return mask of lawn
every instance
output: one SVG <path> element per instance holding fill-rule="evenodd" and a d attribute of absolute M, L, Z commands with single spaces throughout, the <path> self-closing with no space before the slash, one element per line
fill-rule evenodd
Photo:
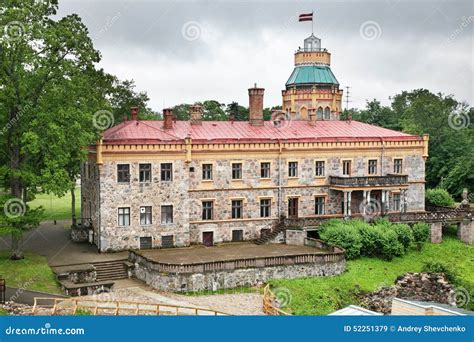
<path fill-rule="evenodd" d="M 45 257 L 35 254 L 26 252 L 24 259 L 15 261 L 9 260 L 9 251 L 0 251 L 0 278 L 6 279 L 6 285 L 10 287 L 22 288 L 26 289 L 61 294 L 60 288 L 57 282 L 54 274 L 48 265 Z"/>
<path fill-rule="evenodd" d="M 425 244 L 422 251 L 411 250 L 408 254 L 389 261 L 385 261 L 374 258 L 363 258 L 347 262 L 347 271 L 340 276 L 279 280 L 270 281 L 273 288 L 287 288 L 291 295 L 291 302 L 283 309 L 297 315 L 324 315 L 351 304 L 358 304 L 357 292 L 371 292 L 382 286 L 388 286 L 393 285 L 397 277 L 407 272 L 419 272 L 426 261 L 433 260 L 445 263 L 454 267 L 460 279 L 464 282 L 470 284 L 470 289 L 474 288 L 474 246 L 465 244 L 454 237 L 443 237 L 445 241 L 441 244 Z"/>
<path fill-rule="evenodd" d="M 69 191 L 64 197 L 58 197 L 51 194 L 37 194 L 36 199 L 28 203 L 32 208 L 42 206 L 45 211 L 44 216 L 44 220 L 62 220 L 71 219 L 71 196 Z M 80 187 L 77 187 L 75 192 L 76 196 L 76 217 L 80 217 L 81 203 L 81 191 Z"/>

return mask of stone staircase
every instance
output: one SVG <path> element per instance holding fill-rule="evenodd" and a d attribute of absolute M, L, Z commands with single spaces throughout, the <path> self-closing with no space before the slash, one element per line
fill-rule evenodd
<path fill-rule="evenodd" d="M 282 220 L 275 227 L 275 228 L 255 241 L 256 245 L 261 245 L 267 243 L 278 236 L 279 233 L 284 232 L 287 228 Z"/>
<path fill-rule="evenodd" d="M 125 260 L 119 260 L 100 262 L 94 263 L 93 265 L 96 269 L 97 276 L 96 278 L 98 282 L 103 281 L 115 280 L 128 278 L 128 273 L 127 268 L 125 262 L 127 261 Z"/>

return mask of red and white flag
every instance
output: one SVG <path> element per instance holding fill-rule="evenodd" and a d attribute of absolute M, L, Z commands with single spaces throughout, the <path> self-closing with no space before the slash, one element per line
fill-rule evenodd
<path fill-rule="evenodd" d="M 313 19 L 313 12 L 310 13 L 302 14 L 299 15 L 299 22 L 306 21 L 312 21 Z"/>

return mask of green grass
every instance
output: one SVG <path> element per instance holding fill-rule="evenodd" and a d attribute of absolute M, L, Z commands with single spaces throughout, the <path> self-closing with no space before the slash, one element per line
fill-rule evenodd
<path fill-rule="evenodd" d="M 30 208 L 35 208 L 41 206 L 44 208 L 44 220 L 62 220 L 71 219 L 71 196 L 69 191 L 64 197 L 58 197 L 51 194 L 38 194 L 34 200 L 28 203 L 32 207 Z M 76 196 L 76 217 L 80 217 L 80 210 L 81 202 L 80 198 L 81 194 L 80 187 L 78 187 L 75 192 Z"/>
<path fill-rule="evenodd" d="M 25 259 L 13 261 L 9 259 L 9 251 L 0 251 L 0 278 L 6 279 L 6 286 L 51 293 L 61 294 L 61 291 L 54 274 L 48 265 L 45 257 L 36 254 L 25 252 Z"/>
<path fill-rule="evenodd" d="M 5 310 L 6 309 L 1 308 L 0 309 L 0 316 L 6 316 L 10 314 Z"/>
<path fill-rule="evenodd" d="M 407 272 L 420 272 L 425 261 L 432 260 L 442 262 L 454 267 L 460 280 L 470 288 L 474 289 L 474 246 L 465 244 L 453 237 L 445 236 L 443 244 L 425 244 L 422 251 L 412 250 L 404 256 L 388 261 L 372 258 L 363 258 L 347 262 L 347 271 L 338 276 L 279 280 L 269 281 L 274 289 L 280 287 L 289 289 L 292 298 L 289 304 L 283 309 L 297 315 L 324 315 L 351 304 L 359 305 L 358 294 L 372 292 L 380 287 L 393 285 L 397 277 Z"/>

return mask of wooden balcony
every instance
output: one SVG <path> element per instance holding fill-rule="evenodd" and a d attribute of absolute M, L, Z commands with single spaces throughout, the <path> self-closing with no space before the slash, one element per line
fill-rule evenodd
<path fill-rule="evenodd" d="M 378 176 L 356 177 L 347 177 L 329 176 L 329 183 L 331 186 L 346 187 L 377 187 L 394 186 L 398 186 L 407 185 L 408 179 L 408 175 L 389 175 L 385 176 Z"/>

